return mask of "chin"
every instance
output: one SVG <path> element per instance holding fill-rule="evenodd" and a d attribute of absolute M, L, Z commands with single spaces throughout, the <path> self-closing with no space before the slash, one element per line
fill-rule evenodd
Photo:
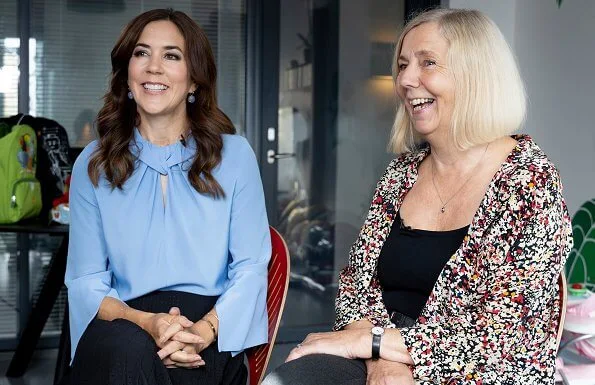
<path fill-rule="evenodd" d="M 427 136 L 433 133 L 437 130 L 437 127 L 433 125 L 420 124 L 416 125 L 414 123 L 413 127 L 415 132 L 419 135 L 423 136 Z"/>
<path fill-rule="evenodd" d="M 141 109 L 143 113 L 150 116 L 159 115 L 165 113 L 165 108 L 156 106 L 144 106 L 146 107 Z"/>

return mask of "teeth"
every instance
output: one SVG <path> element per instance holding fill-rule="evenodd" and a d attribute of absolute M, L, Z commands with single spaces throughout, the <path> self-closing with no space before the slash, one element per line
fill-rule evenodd
<path fill-rule="evenodd" d="M 162 84 L 152 84 L 146 83 L 143 85 L 145 89 L 152 90 L 164 90 L 168 88 L 168 87 Z"/>
<path fill-rule="evenodd" d="M 411 100 L 410 103 L 412 106 L 416 106 L 422 104 L 422 103 L 431 102 L 434 100 L 430 98 L 417 98 Z"/>

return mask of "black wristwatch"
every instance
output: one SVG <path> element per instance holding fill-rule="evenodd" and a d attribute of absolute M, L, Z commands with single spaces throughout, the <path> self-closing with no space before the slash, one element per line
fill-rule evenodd
<path fill-rule="evenodd" d="M 371 329 L 372 339 L 372 360 L 376 360 L 380 358 L 380 354 L 381 338 L 385 331 L 384 328 L 376 326 Z"/>

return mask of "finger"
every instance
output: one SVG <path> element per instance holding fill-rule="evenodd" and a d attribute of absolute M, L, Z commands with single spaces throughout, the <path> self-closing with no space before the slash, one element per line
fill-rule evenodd
<path fill-rule="evenodd" d="M 303 353 L 308 350 L 304 348 L 307 348 L 308 344 L 304 344 L 305 342 L 301 343 L 299 343 L 295 348 L 290 351 L 290 353 L 285 362 L 288 362 L 296 359 L 301 357 L 305 355 L 307 355 Z"/>
<path fill-rule="evenodd" d="M 203 343 L 205 342 L 203 338 L 202 338 L 198 335 L 182 330 L 174 335 L 171 339 L 173 341 L 177 341 L 182 342 L 186 344 L 194 344 Z"/>
<path fill-rule="evenodd" d="M 204 366 L 205 364 L 204 360 L 198 360 L 194 362 L 188 363 L 178 363 L 174 361 L 169 357 L 166 357 L 163 361 L 162 359 L 163 364 L 168 368 L 173 368 L 182 367 L 191 368 L 195 367 Z"/>
<path fill-rule="evenodd" d="M 167 329 L 161 334 L 160 341 L 162 344 L 169 340 L 177 333 L 183 330 L 184 326 L 179 323 L 175 322 L 177 323 L 173 323 L 167 327 Z"/>
<path fill-rule="evenodd" d="M 158 351 L 158 355 L 161 360 L 162 360 L 167 357 L 168 357 L 173 353 L 183 348 L 184 344 L 180 342 L 174 341 L 170 341 L 172 342 L 167 343 L 163 348 Z"/>
<path fill-rule="evenodd" d="M 174 318 L 173 322 L 176 322 L 180 324 L 185 328 L 191 327 L 194 323 L 184 316 L 180 315 L 179 315 Z"/>
<path fill-rule="evenodd" d="M 198 361 L 202 361 L 202 359 L 200 355 L 196 354 L 189 354 L 183 351 L 180 350 L 173 353 L 168 357 L 177 364 L 180 363 L 193 363 Z"/>
<path fill-rule="evenodd" d="M 197 362 L 189 363 L 176 363 L 176 367 L 186 368 L 189 369 L 197 368 L 205 365 L 205 362 L 203 361 L 195 361 Z"/>
<path fill-rule="evenodd" d="M 286 361 L 288 362 L 293 360 L 307 355 L 321 353 L 326 354 L 330 354 L 341 355 L 339 354 L 335 354 L 333 347 L 331 344 L 319 338 L 307 338 L 303 342 L 297 345 L 290 353 Z"/>
<path fill-rule="evenodd" d="M 177 307 L 173 307 L 169 310 L 168 314 L 176 316 L 179 316 L 181 313 L 179 308 Z"/>

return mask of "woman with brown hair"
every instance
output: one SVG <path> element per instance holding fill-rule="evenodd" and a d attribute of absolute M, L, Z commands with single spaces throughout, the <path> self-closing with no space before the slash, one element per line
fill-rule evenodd
<path fill-rule="evenodd" d="M 127 25 L 111 53 L 112 69 L 110 86 L 97 120 L 99 139 L 88 145 L 75 162 L 70 193 L 71 215 L 70 239 L 66 277 L 69 299 L 72 348 L 72 382 L 78 384 L 244 384 L 247 376 L 242 350 L 267 341 L 266 287 L 267 266 L 270 255 L 270 241 L 261 180 L 255 156 L 245 139 L 237 135 L 231 122 L 216 104 L 216 69 L 211 47 L 202 29 L 183 12 L 157 9 L 140 14 Z"/>

